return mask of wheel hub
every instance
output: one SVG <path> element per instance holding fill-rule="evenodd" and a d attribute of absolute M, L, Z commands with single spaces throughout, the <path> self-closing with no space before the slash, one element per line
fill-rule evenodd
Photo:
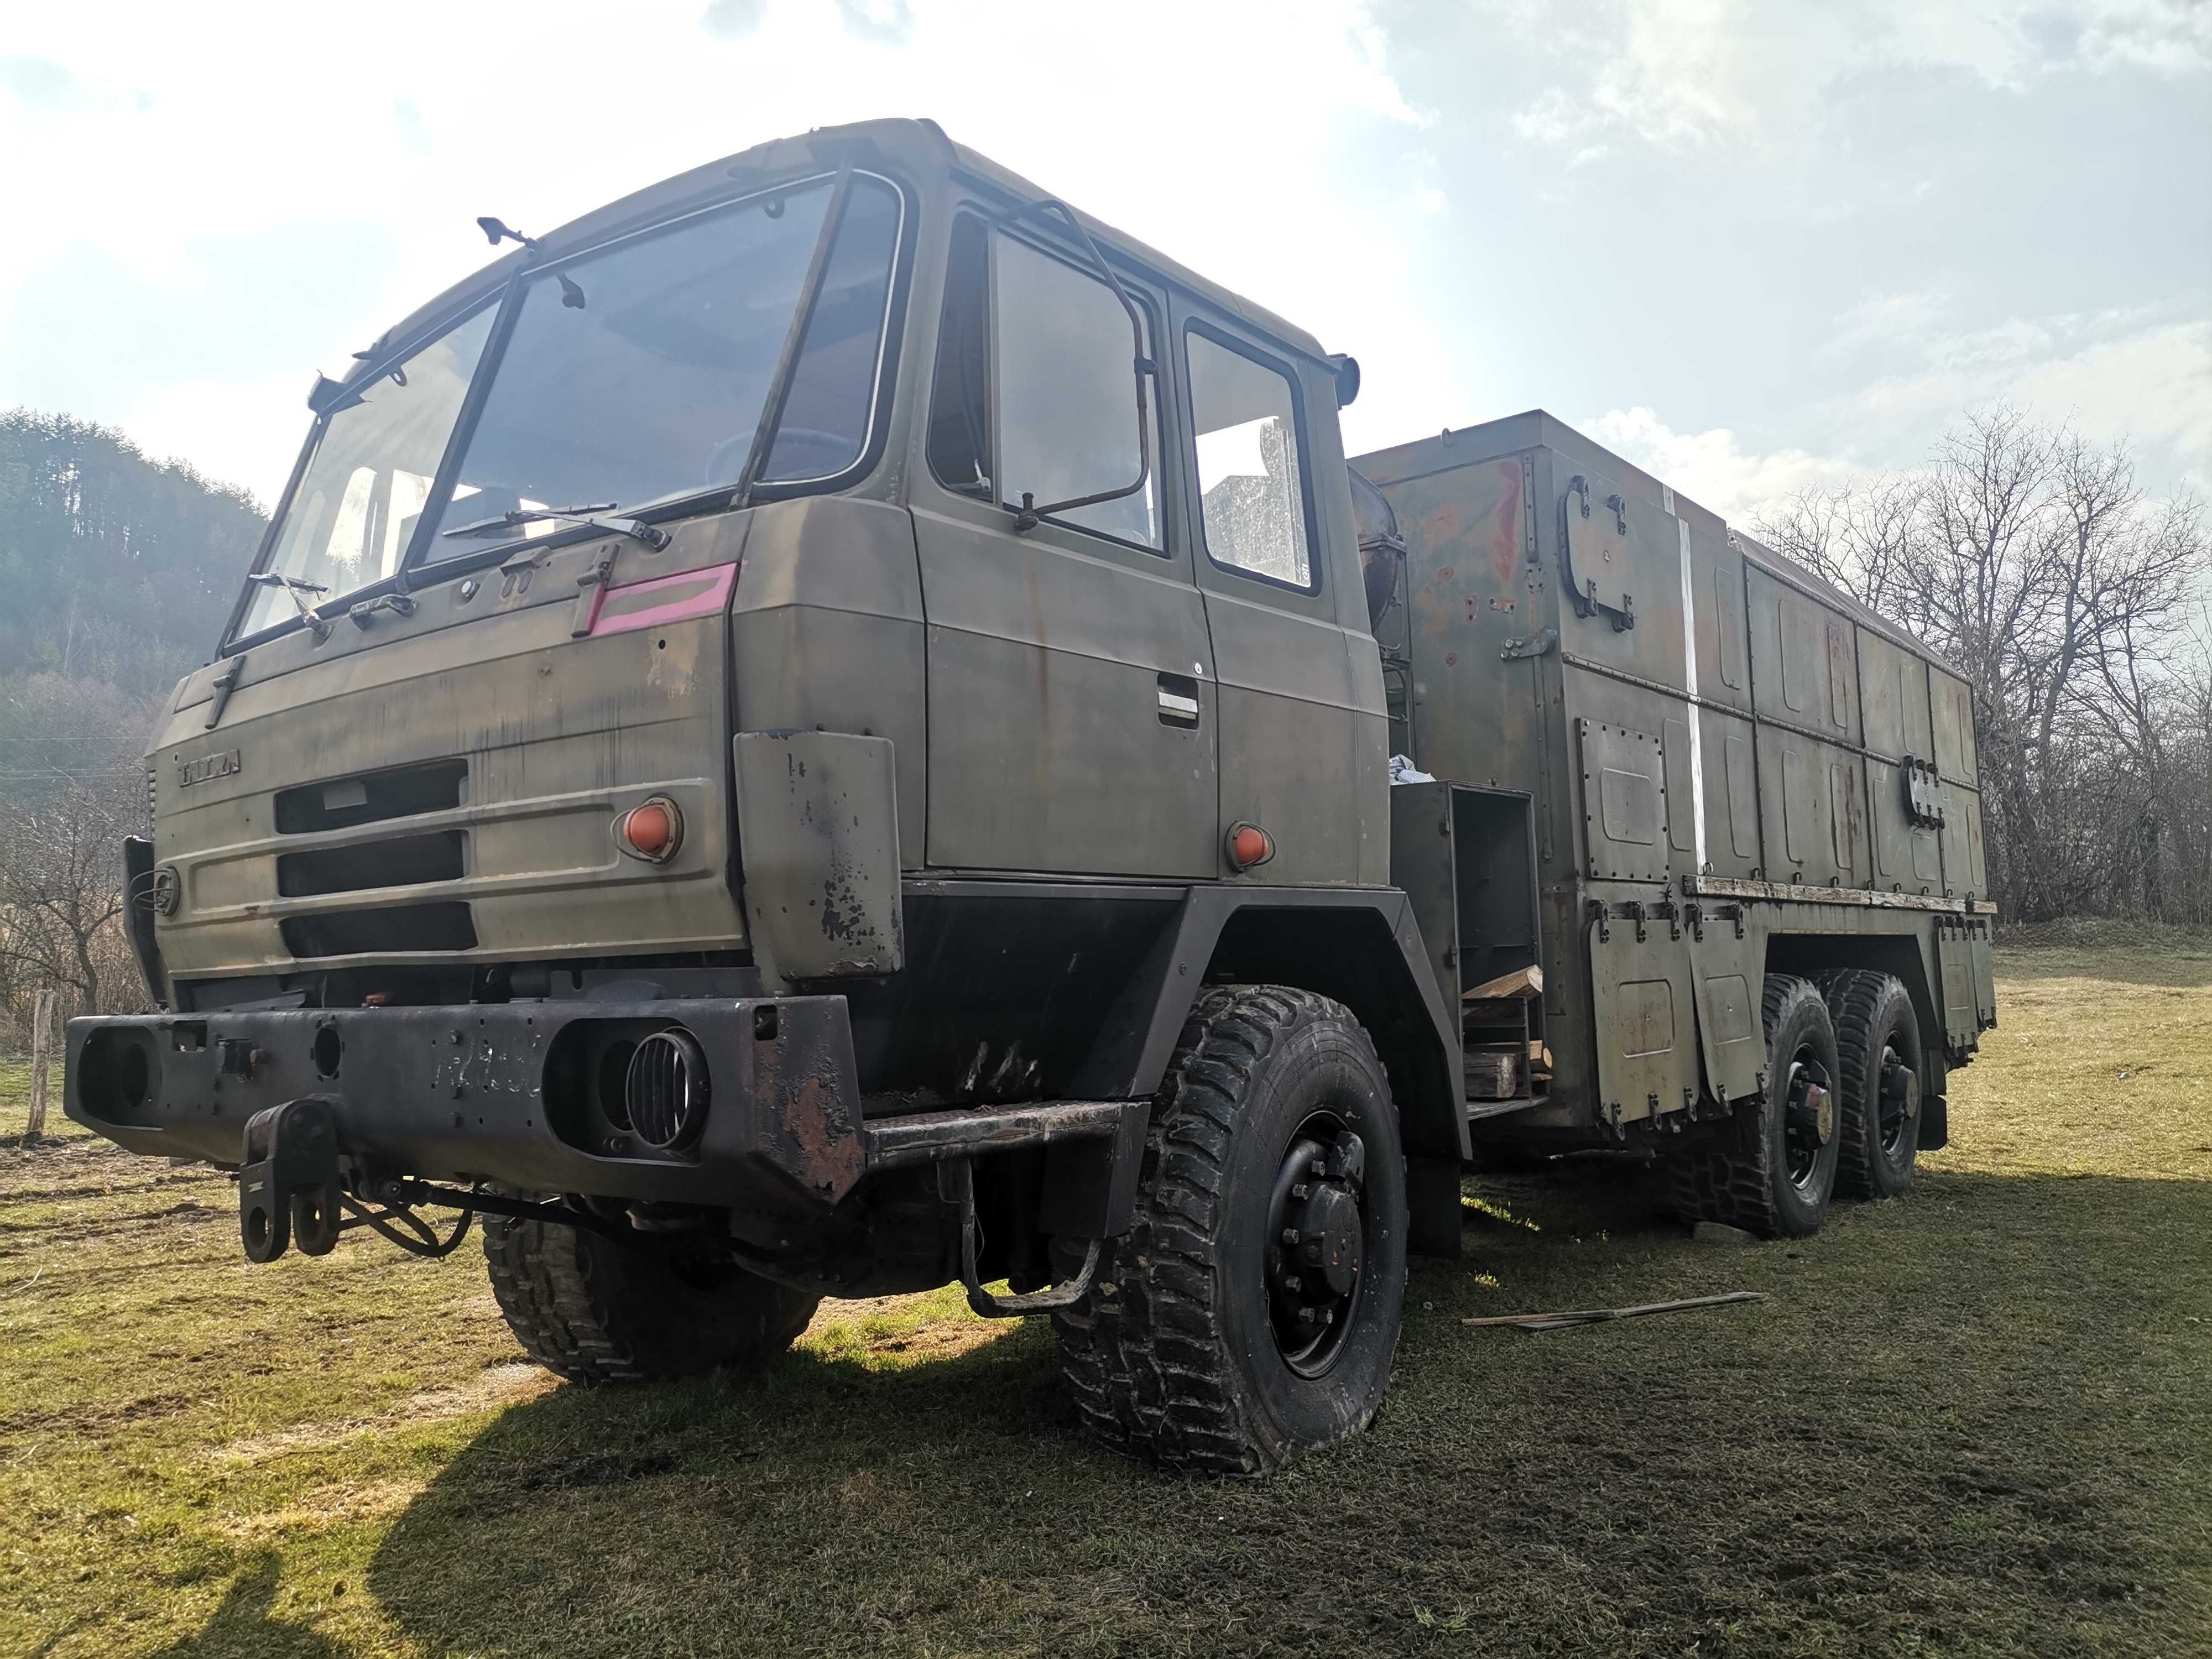
<path fill-rule="evenodd" d="M 1920 1079 L 1917 1069 L 1902 1062 L 1893 1048 L 1886 1047 L 1882 1054 L 1881 1101 L 1882 1140 L 1886 1150 L 1894 1152 L 1918 1111 L 1921 1100 Z"/>
<path fill-rule="evenodd" d="M 1791 1062 L 1787 1079 L 1784 1121 L 1790 1180 L 1801 1189 L 1808 1188 L 1816 1178 L 1820 1153 L 1837 1133 L 1837 1106 L 1834 1094 L 1817 1062 L 1802 1054 Z"/>
<path fill-rule="evenodd" d="M 1308 1124 L 1293 1138 L 1278 1171 L 1272 1196 L 1267 1272 L 1270 1321 L 1278 1347 L 1294 1372 L 1312 1376 L 1327 1370 L 1340 1350 L 1359 1291 L 1364 1257 L 1364 1146 L 1359 1136 L 1340 1125 L 1323 1121 Z"/>

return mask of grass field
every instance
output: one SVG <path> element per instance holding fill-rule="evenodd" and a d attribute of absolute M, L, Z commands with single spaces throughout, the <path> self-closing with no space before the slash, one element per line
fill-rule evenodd
<path fill-rule="evenodd" d="M 766 1380 L 586 1393 L 526 1367 L 499 1320 L 474 1246 L 434 1266 L 351 1238 L 331 1257 L 255 1269 L 239 1260 L 229 1183 L 83 1139 L 0 1150 L 0 1654 L 241 1656 L 841 1654 L 2185 1655 L 2212 1649 L 2212 944 L 2001 951 L 2001 1029 L 1954 1088 L 1952 1150 L 1926 1158 L 1914 1195 L 1895 1205 L 1840 1206 L 1816 1240 L 1741 1249 L 1698 1246 L 1653 1212 L 1632 1170 L 1583 1161 L 1541 1176 L 1472 1179 L 1464 1262 L 1416 1265 L 1392 1397 L 1372 1433 L 1260 1483 L 1171 1479 L 1090 1449 L 1068 1423 L 1045 1324 L 987 1325 L 949 1296 L 828 1305 L 799 1351 Z M 1545 1334 L 1462 1327 L 1465 1315 L 1622 1304 L 1738 1289 L 1768 1291 L 1765 1305 Z"/>

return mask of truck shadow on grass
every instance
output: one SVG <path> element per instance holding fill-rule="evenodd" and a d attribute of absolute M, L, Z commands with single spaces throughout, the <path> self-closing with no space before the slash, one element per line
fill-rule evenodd
<path fill-rule="evenodd" d="M 2212 1407 L 2204 1310 L 2212 1304 L 2211 1182 L 1935 1174 L 1904 1204 L 1840 1206 L 1816 1240 L 1735 1249 L 1694 1246 L 1656 1216 L 1632 1171 L 1589 1164 L 1471 1183 L 1468 1262 L 1416 1267 L 1394 1393 L 1372 1431 L 1264 1482 L 1169 1478 L 1089 1448 L 1060 1406 L 1051 1336 L 1040 1320 L 953 1358 L 896 1370 L 801 1352 L 765 1377 L 614 1392 L 568 1389 L 506 1413 L 444 1470 L 384 1539 L 369 1583 L 385 1613 L 425 1649 L 507 1653 L 1237 1652 L 1819 1654 L 1945 1650 L 2108 1654 L 2185 1651 L 2212 1620 L 2212 1474 L 2200 1431 Z M 1621 1304 L 1739 1288 L 1768 1291 L 1765 1305 L 1543 1335 L 1462 1327 L 1468 1314 Z"/>

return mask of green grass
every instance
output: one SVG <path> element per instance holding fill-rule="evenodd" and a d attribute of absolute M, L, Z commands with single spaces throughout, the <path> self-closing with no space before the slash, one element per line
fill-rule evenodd
<path fill-rule="evenodd" d="M 1373 1432 L 1259 1483 L 1170 1479 L 1091 1449 L 1066 1419 L 1048 1328 L 976 1322 L 951 1293 L 876 1304 L 829 1304 L 799 1351 L 763 1381 L 586 1392 L 520 1364 L 472 1250 L 428 1265 L 351 1238 L 334 1256 L 256 1269 L 240 1261 L 228 1183 L 77 1135 L 0 1157 L 0 1652 L 50 1655 L 1257 1654 L 2173 1655 L 2212 1650 L 2212 1098 L 2200 1053 L 2212 1025 L 2212 944 L 2182 939 L 2145 950 L 2065 945 L 2001 952 L 2001 1029 L 1954 1087 L 1953 1139 L 1902 1203 L 1840 1206 L 1816 1240 L 1741 1250 L 1696 1246 L 1656 1213 L 1636 1171 L 1600 1160 L 1469 1181 L 1465 1261 L 1417 1265 L 1392 1396 Z M 1623 1304 L 1739 1289 L 1768 1291 L 1765 1305 L 1543 1334 L 1462 1327 L 1465 1315 Z"/>

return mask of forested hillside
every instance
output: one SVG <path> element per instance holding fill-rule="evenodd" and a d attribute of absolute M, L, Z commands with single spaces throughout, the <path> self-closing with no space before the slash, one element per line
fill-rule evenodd
<path fill-rule="evenodd" d="M 210 483 L 182 464 L 150 461 L 118 432 L 69 418 L 18 410 L 0 416 L 0 587 L 9 600 L 0 610 L 0 682 L 48 672 L 143 698 L 167 689 L 179 674 L 207 659 L 266 520 L 259 505 L 244 490 Z"/>
<path fill-rule="evenodd" d="M 64 1012 L 131 1004 L 143 994 L 117 928 L 119 837 L 143 823 L 143 787 L 139 757 L 161 698 L 182 674 L 209 658 L 266 519 L 247 492 L 209 483 L 184 465 L 150 461 L 118 432 L 63 416 L 19 410 L 0 416 L 0 1052 L 13 1048 L 33 990 L 49 984 L 62 993 Z"/>

